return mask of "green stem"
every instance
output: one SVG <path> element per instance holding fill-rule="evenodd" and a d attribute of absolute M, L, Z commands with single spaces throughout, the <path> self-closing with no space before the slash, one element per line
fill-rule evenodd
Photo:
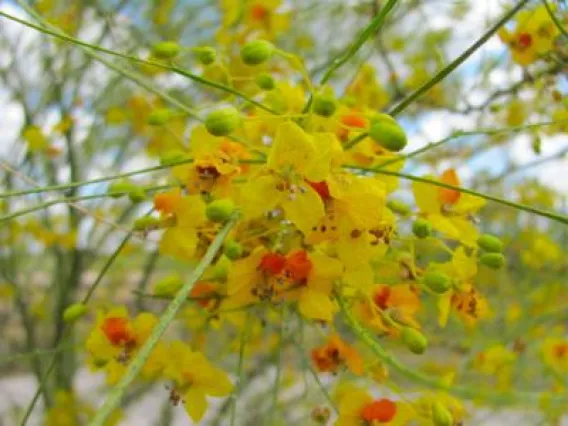
<path fill-rule="evenodd" d="M 428 184 L 465 193 L 489 200 L 494 202 L 545 217 L 561 223 L 568 225 L 568 216 L 561 215 L 556 213 L 521 204 L 497 197 L 482 193 L 469 189 L 449 184 L 432 179 L 410 175 L 403 173 L 373 168 L 369 168 L 347 165 L 346 168 L 364 171 L 373 172 L 380 174 L 394 176 L 410 180 Z"/>
<path fill-rule="evenodd" d="M 555 15 L 554 12 L 548 3 L 547 0 L 541 0 L 544 5 L 550 17 L 553 21 L 556 26 L 562 34 L 564 37 L 568 39 L 568 31 L 563 27 L 558 19 Z"/>
<path fill-rule="evenodd" d="M 533 392 L 495 392 L 485 388 L 481 390 L 476 387 L 469 387 L 454 385 L 449 385 L 437 378 L 431 377 L 409 368 L 384 349 L 371 333 L 359 323 L 353 314 L 342 296 L 337 296 L 336 299 L 340 305 L 341 311 L 347 324 L 361 342 L 362 342 L 383 362 L 406 378 L 420 385 L 428 388 L 446 392 L 461 398 L 478 401 L 482 400 L 488 402 L 496 404 L 515 404 L 537 405 L 541 403 L 544 394 Z M 568 395 L 564 394 L 549 396 L 556 401 L 563 401 Z"/>
<path fill-rule="evenodd" d="M 352 148 L 358 144 L 360 142 L 365 139 L 368 135 L 368 133 L 367 132 L 363 132 L 355 137 L 349 141 L 344 145 L 344 150 L 348 150 Z"/>
<path fill-rule="evenodd" d="M 37 389 L 25 412 L 19 426 L 25 426 L 41 394 L 47 385 L 47 381 L 57 365 L 57 356 L 53 356 L 48 367 L 40 381 Z M 81 303 L 87 304 L 95 290 L 101 282 L 107 271 L 114 262 L 132 235 L 132 233 L 128 233 L 124 238 L 121 243 L 108 259 L 98 275 L 96 279 L 87 292 Z M 61 342 L 55 347 L 56 355 L 58 350 L 65 345 L 65 342 L 71 328 L 67 327 L 62 334 Z"/>
<path fill-rule="evenodd" d="M 16 17 L 1 11 L 0 15 L 6 18 L 24 25 L 46 34 L 53 36 L 80 46 L 107 54 L 119 57 L 131 61 L 164 69 L 184 76 L 203 85 L 218 89 L 236 96 L 272 114 L 278 114 L 276 111 L 251 98 L 245 94 L 233 88 L 207 79 L 199 76 L 177 67 L 169 65 L 156 61 L 143 59 L 130 55 L 118 52 L 74 38 L 66 34 L 61 31 L 51 30 L 47 28 Z"/>
<path fill-rule="evenodd" d="M 90 180 L 77 182 L 72 182 L 67 184 L 53 185 L 44 187 L 40 187 L 27 190 L 13 191 L 2 193 L 0 193 L 0 199 L 5 198 L 31 194 L 45 192 L 64 190 L 81 186 L 104 182 L 110 181 L 132 176 L 165 169 L 179 165 L 191 163 L 194 159 L 186 159 L 174 163 L 164 164 L 152 167 L 119 174 L 110 176 L 107 176 Z"/>
<path fill-rule="evenodd" d="M 525 125 L 503 128 L 487 129 L 483 129 L 472 131 L 457 131 L 448 136 L 447 137 L 436 142 L 430 143 L 419 149 L 389 160 L 375 166 L 377 168 L 382 168 L 401 161 L 412 158 L 430 150 L 438 147 L 454 139 L 467 136 L 486 135 L 492 135 L 511 132 L 512 133 L 518 132 L 529 129 L 553 125 L 564 122 L 568 122 L 568 120 L 560 120 L 555 122 L 553 121 L 529 124 Z"/>
<path fill-rule="evenodd" d="M 225 225 L 212 242 L 207 251 L 202 259 L 193 271 L 189 279 L 178 292 L 175 297 L 165 310 L 148 338 L 137 353 L 135 357 L 129 364 L 123 375 L 119 381 L 110 392 L 105 402 L 95 415 L 94 419 L 90 422 L 90 426 L 103 426 L 111 413 L 118 407 L 129 385 L 138 375 L 144 364 L 174 318 L 186 299 L 194 285 L 198 281 L 209 265 L 213 262 L 216 255 L 228 234 L 237 221 L 236 215 Z"/>
<path fill-rule="evenodd" d="M 236 416 L 237 400 L 241 389 L 243 384 L 243 373 L 244 361 L 245 349 L 248 336 L 248 329 L 250 326 L 250 320 L 251 316 L 250 312 L 247 312 L 246 317 L 245 324 L 241 332 L 239 348 L 239 355 L 237 369 L 236 373 L 237 375 L 237 384 L 233 393 L 231 396 L 230 421 L 230 426 L 235 426 Z"/>
<path fill-rule="evenodd" d="M 482 36 L 456 59 L 443 69 L 437 73 L 434 77 L 404 99 L 389 112 L 390 115 L 395 116 L 399 114 L 403 111 L 417 99 L 423 95 L 439 82 L 441 81 L 451 73 L 470 57 L 475 52 L 483 45 L 509 20 L 530 1 L 528 0 L 521 0 L 516 6 L 509 11 Z"/>
<path fill-rule="evenodd" d="M 323 85 L 328 81 L 337 70 L 353 57 L 366 41 L 383 26 L 386 18 L 399 0 L 389 0 L 370 23 L 360 34 L 355 41 L 341 57 L 332 62 L 332 64 L 321 79 L 320 84 Z"/>
<path fill-rule="evenodd" d="M 286 311 L 284 307 L 282 307 L 281 312 L 281 321 L 279 333 L 279 338 L 277 351 L 275 363 L 276 369 L 276 374 L 272 392 L 272 397 L 271 410 L 269 414 L 269 424 L 274 425 L 275 418 L 277 418 L 276 413 L 278 406 L 278 399 L 280 382 L 281 378 L 282 364 L 282 353 L 284 345 L 284 339 L 285 319 Z"/>

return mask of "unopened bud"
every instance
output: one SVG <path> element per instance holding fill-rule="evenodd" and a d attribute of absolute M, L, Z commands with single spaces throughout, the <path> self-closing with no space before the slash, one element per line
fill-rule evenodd
<path fill-rule="evenodd" d="M 500 253 L 483 253 L 479 258 L 479 262 L 483 265 L 496 270 L 502 268 L 505 263 L 505 257 Z"/>
<path fill-rule="evenodd" d="M 221 109 L 212 112 L 205 118 L 205 125 L 208 132 L 215 136 L 225 136 L 233 132 L 240 124 L 241 118 L 239 113 L 234 107 L 229 107 Z"/>
<path fill-rule="evenodd" d="M 196 57 L 199 62 L 204 65 L 209 65 L 215 62 L 217 54 L 216 50 L 213 47 L 207 46 L 204 47 L 196 48 L 195 53 Z"/>
<path fill-rule="evenodd" d="M 224 245 L 224 253 L 229 259 L 234 260 L 238 259 L 238 258 L 242 257 L 243 253 L 243 248 L 241 244 L 236 241 L 232 240 L 228 240 Z"/>
<path fill-rule="evenodd" d="M 210 221 L 215 222 L 223 223 L 229 220 L 231 216 L 235 210 L 235 206 L 232 200 L 228 199 L 220 199 L 212 202 L 207 205 L 206 210 L 206 216 Z"/>
<path fill-rule="evenodd" d="M 428 341 L 426 337 L 419 331 L 411 327 L 404 327 L 401 334 L 401 337 L 403 341 L 412 353 L 420 355 L 424 353 L 428 345 Z"/>
<path fill-rule="evenodd" d="M 120 181 L 115 181 L 109 185 L 107 192 L 111 197 L 115 198 L 119 198 L 126 195 L 131 191 L 137 188 L 131 181 L 125 180 L 118 180 Z"/>
<path fill-rule="evenodd" d="M 75 322 L 76 320 L 85 315 L 88 311 L 87 306 L 82 303 L 77 303 L 69 306 L 64 310 L 63 316 L 64 322 L 69 323 Z"/>
<path fill-rule="evenodd" d="M 435 271 L 427 271 L 422 280 L 425 285 L 432 291 L 438 294 L 442 294 L 449 290 L 452 284 L 451 280 L 449 276 L 441 272 Z"/>
<path fill-rule="evenodd" d="M 390 151 L 400 151 L 407 145 L 407 138 L 405 133 L 401 126 L 391 117 L 383 113 L 383 116 L 370 127 L 369 132 L 371 139 L 384 148 Z"/>
<path fill-rule="evenodd" d="M 332 96 L 324 95 L 317 95 L 314 99 L 313 107 L 316 114 L 325 117 L 329 117 L 333 115 L 337 108 L 337 104 L 335 100 Z"/>
<path fill-rule="evenodd" d="M 176 274 L 172 274 L 165 277 L 156 282 L 154 286 L 154 294 L 158 296 L 171 296 L 175 295 L 182 286 L 183 282 L 180 276 Z"/>
<path fill-rule="evenodd" d="M 266 91 L 270 91 L 274 89 L 276 84 L 274 79 L 272 75 L 265 73 L 263 73 L 258 75 L 255 79 L 255 81 L 259 88 Z"/>
<path fill-rule="evenodd" d="M 432 227 L 431 223 L 427 220 L 419 218 L 415 221 L 414 222 L 412 226 L 412 230 L 414 234 L 416 237 L 421 239 L 426 238 L 430 236 L 432 232 Z"/>
<path fill-rule="evenodd" d="M 396 200 L 389 200 L 387 203 L 387 207 L 394 212 L 404 217 L 410 215 L 411 211 L 409 207 L 404 203 L 402 201 Z"/>
<path fill-rule="evenodd" d="M 147 121 L 148 124 L 154 126 L 161 126 L 165 124 L 169 121 L 172 116 L 172 111 L 167 108 L 157 108 L 152 111 L 149 115 Z"/>
<path fill-rule="evenodd" d="M 480 248 L 488 252 L 493 253 L 501 253 L 503 250 L 503 243 L 499 238 L 489 234 L 484 234 L 479 237 L 477 242 Z"/>
<path fill-rule="evenodd" d="M 133 227 L 134 230 L 140 231 L 154 229 L 158 228 L 161 222 L 160 219 L 150 216 L 145 216 L 135 220 Z"/>
<path fill-rule="evenodd" d="M 329 421 L 331 414 L 331 412 L 329 408 L 325 407 L 316 407 L 312 410 L 311 414 L 311 418 L 315 423 L 320 424 L 325 424 Z"/>
<path fill-rule="evenodd" d="M 179 45 L 175 42 L 171 41 L 163 41 L 165 42 L 160 42 L 152 46 L 152 55 L 160 59 L 169 59 L 173 58 L 178 55 L 181 49 Z"/>
<path fill-rule="evenodd" d="M 272 57 L 276 50 L 273 44 L 265 40 L 255 40 L 247 43 L 242 47 L 240 52 L 241 58 L 245 64 L 250 65 L 259 65 L 267 61 Z"/>

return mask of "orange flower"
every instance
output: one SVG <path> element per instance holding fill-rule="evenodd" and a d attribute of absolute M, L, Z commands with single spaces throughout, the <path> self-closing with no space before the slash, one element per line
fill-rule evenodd
<path fill-rule="evenodd" d="M 361 417 L 368 423 L 373 424 L 372 422 L 376 421 L 380 423 L 386 423 L 392 420 L 396 414 L 396 404 L 388 399 L 383 398 L 381 399 L 375 400 L 368 404 L 364 406 L 361 413 Z"/>
<path fill-rule="evenodd" d="M 218 305 L 219 297 L 215 284 L 208 282 L 197 282 L 190 292 L 190 297 L 198 299 L 197 302 L 200 306 L 207 310 L 211 310 L 215 309 Z"/>
<path fill-rule="evenodd" d="M 101 329 L 108 340 L 113 346 L 121 346 L 128 347 L 136 344 L 134 333 L 127 319 L 123 317 L 106 317 L 101 325 Z"/>
<path fill-rule="evenodd" d="M 329 338 L 326 344 L 312 350 L 311 357 L 318 371 L 323 372 L 336 373 L 345 364 L 355 375 L 362 375 L 364 370 L 363 361 L 358 352 L 346 343 L 336 334 L 332 334 Z"/>
<path fill-rule="evenodd" d="M 452 189 L 444 188 L 439 188 L 438 201 L 443 204 L 448 204 L 452 205 L 456 203 L 459 199 L 461 195 L 461 192 Z M 441 176 L 441 182 L 444 183 L 455 186 L 459 186 L 460 182 L 459 178 L 455 169 L 451 168 L 444 171 Z"/>
<path fill-rule="evenodd" d="M 374 399 L 372 395 L 364 389 L 350 384 L 343 384 L 336 392 L 335 399 L 337 400 L 339 408 L 339 416 L 335 423 L 335 426 L 356 426 L 363 425 L 376 426 L 389 423 L 394 420 L 396 424 L 407 424 L 398 422 L 404 420 L 405 415 L 404 405 L 402 410 L 398 410 L 397 403 L 386 398 Z"/>

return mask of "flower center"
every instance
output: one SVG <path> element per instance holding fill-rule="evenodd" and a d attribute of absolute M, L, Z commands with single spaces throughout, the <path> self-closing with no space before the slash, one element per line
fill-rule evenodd
<path fill-rule="evenodd" d="M 361 412 L 361 418 L 368 423 L 372 423 L 374 421 L 381 423 L 386 423 L 392 420 L 396 414 L 396 410 L 397 408 L 395 403 L 387 399 L 382 399 L 376 400 L 364 406 Z"/>
<path fill-rule="evenodd" d="M 299 250 L 292 253 L 286 258 L 286 262 L 284 268 L 284 272 L 285 276 L 289 278 L 295 282 L 301 282 L 306 281 L 311 271 L 313 266 L 305 250 Z"/>
<path fill-rule="evenodd" d="M 325 181 L 317 182 L 313 182 L 307 181 L 310 186 L 316 191 L 323 201 L 327 201 L 327 200 L 331 199 L 331 197 L 328 185 Z"/>
<path fill-rule="evenodd" d="M 518 39 L 518 44 L 522 49 L 526 49 L 530 47 L 532 44 L 532 38 L 531 34 L 523 32 L 519 34 Z"/>
<path fill-rule="evenodd" d="M 265 7 L 259 4 L 257 4 L 252 6 L 250 10 L 250 14 L 252 19 L 257 21 L 261 21 L 265 20 L 268 16 L 269 14 L 269 10 Z"/>
<path fill-rule="evenodd" d="M 103 332 L 110 343 L 114 346 L 119 346 L 123 345 L 128 346 L 132 345 L 134 343 L 135 339 L 131 330 L 130 330 L 128 322 L 126 318 L 116 317 L 110 317 L 105 319 L 101 327 Z"/>
<path fill-rule="evenodd" d="M 378 290 L 373 299 L 376 306 L 382 310 L 385 310 L 389 308 L 388 304 L 391 292 L 390 288 L 386 286 L 385 286 Z"/>
<path fill-rule="evenodd" d="M 286 264 L 286 258 L 282 254 L 276 253 L 269 253 L 263 256 L 259 264 L 259 269 L 264 272 L 270 275 L 274 276 L 280 274 L 283 270 Z"/>

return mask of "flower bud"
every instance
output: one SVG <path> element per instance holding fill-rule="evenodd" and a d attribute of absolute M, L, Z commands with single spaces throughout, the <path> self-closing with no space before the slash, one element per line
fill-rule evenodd
<path fill-rule="evenodd" d="M 325 407 L 316 407 L 312 410 L 311 414 L 311 418 L 315 423 L 320 424 L 326 424 L 329 420 L 331 416 L 331 412 L 329 408 Z"/>
<path fill-rule="evenodd" d="M 276 84 L 274 79 L 271 74 L 263 73 L 258 75 L 255 79 L 255 81 L 259 88 L 266 91 L 270 91 L 274 89 Z"/>
<path fill-rule="evenodd" d="M 182 286 L 183 282 L 181 278 L 178 274 L 172 274 L 163 278 L 156 282 L 154 286 L 154 294 L 158 296 L 171 296 L 175 295 Z"/>
<path fill-rule="evenodd" d="M 209 65 L 215 62 L 217 54 L 216 50 L 212 47 L 208 46 L 204 46 L 196 49 L 195 51 L 195 55 L 197 59 L 201 64 L 205 65 Z"/>
<path fill-rule="evenodd" d="M 402 331 L 401 336 L 402 340 L 412 353 L 420 355 L 424 353 L 428 345 L 427 338 L 419 331 L 411 327 L 404 327 Z"/>
<path fill-rule="evenodd" d="M 385 114 L 383 114 L 380 119 L 372 124 L 369 130 L 369 135 L 377 144 L 390 151 L 400 151 L 407 145 L 407 138 L 405 133 L 401 126 L 391 117 Z"/>
<path fill-rule="evenodd" d="M 231 216 L 235 210 L 235 206 L 232 200 L 228 199 L 220 199 L 212 202 L 207 205 L 206 210 L 206 215 L 209 220 L 215 222 L 223 223 L 229 220 Z"/>
<path fill-rule="evenodd" d="M 263 63 L 267 61 L 272 57 L 276 50 L 273 44 L 265 40 L 255 40 L 246 43 L 241 49 L 240 56 L 244 63 L 248 65 L 258 65 Z"/>
<path fill-rule="evenodd" d="M 542 139 L 537 135 L 535 135 L 532 139 L 531 146 L 533 151 L 536 155 L 540 155 L 542 152 Z"/>
<path fill-rule="evenodd" d="M 214 280 L 223 281 L 227 278 L 231 262 L 228 257 L 223 255 L 212 268 L 210 274 L 210 279 Z"/>
<path fill-rule="evenodd" d="M 503 267 L 505 263 L 505 257 L 500 253 L 485 253 L 480 256 L 479 261 L 481 264 L 493 269 L 497 270 Z"/>
<path fill-rule="evenodd" d="M 132 203 L 138 203 L 144 201 L 146 198 L 146 193 L 143 188 L 138 187 L 134 187 L 128 192 L 128 196 Z"/>
<path fill-rule="evenodd" d="M 442 294 L 449 290 L 451 286 L 451 280 L 449 276 L 441 272 L 435 271 L 427 271 L 422 280 L 425 285 L 432 291 L 438 294 Z"/>
<path fill-rule="evenodd" d="M 454 422 L 453 416 L 449 411 L 443 404 L 436 400 L 432 405 L 432 421 L 435 426 L 453 426 Z"/>
<path fill-rule="evenodd" d="M 387 207 L 394 212 L 404 217 L 408 216 L 411 212 L 410 208 L 404 203 L 402 201 L 396 200 L 389 200 L 387 203 Z"/>
<path fill-rule="evenodd" d="M 501 253 L 503 250 L 503 244 L 501 240 L 497 237 L 489 234 L 483 234 L 478 238 L 477 242 L 480 248 L 488 252 L 493 253 Z"/>
<path fill-rule="evenodd" d="M 158 218 L 150 216 L 145 216 L 135 220 L 133 227 L 134 230 L 140 231 L 158 228 L 161 222 Z"/>
<path fill-rule="evenodd" d="M 224 245 L 224 253 L 229 259 L 234 260 L 238 259 L 238 258 L 242 257 L 243 253 L 243 248 L 241 244 L 233 240 L 228 240 Z"/>
<path fill-rule="evenodd" d="M 169 59 L 173 58 L 178 55 L 181 49 L 179 45 L 175 42 L 171 41 L 163 41 L 165 42 L 160 42 L 152 46 L 152 55 L 157 58 L 162 59 Z"/>
<path fill-rule="evenodd" d="M 220 109 L 212 112 L 205 118 L 205 126 L 209 133 L 215 136 L 225 136 L 233 132 L 240 124 L 240 114 L 235 108 L 231 107 Z"/>
<path fill-rule="evenodd" d="M 118 180 L 120 181 L 115 181 L 108 186 L 107 193 L 113 198 L 119 198 L 123 196 L 128 195 L 129 193 L 137 188 L 131 181 L 125 180 Z"/>
<path fill-rule="evenodd" d="M 313 107 L 316 114 L 325 117 L 329 117 L 333 115 L 337 108 L 337 104 L 333 96 L 326 95 L 317 95 L 314 99 Z"/>
<path fill-rule="evenodd" d="M 85 315 L 88 311 L 87 306 L 82 303 L 76 303 L 69 306 L 64 310 L 63 315 L 64 322 L 68 323 L 72 323 L 81 317 Z"/>
<path fill-rule="evenodd" d="M 169 121 L 172 116 L 172 111 L 167 108 L 157 108 L 152 111 L 148 116 L 147 123 L 152 126 L 161 126 L 165 124 Z"/>
<path fill-rule="evenodd" d="M 416 237 L 421 239 L 426 238 L 430 236 L 432 232 L 432 227 L 431 223 L 427 220 L 420 218 L 415 221 L 414 222 L 412 226 L 412 230 L 414 234 Z"/>

